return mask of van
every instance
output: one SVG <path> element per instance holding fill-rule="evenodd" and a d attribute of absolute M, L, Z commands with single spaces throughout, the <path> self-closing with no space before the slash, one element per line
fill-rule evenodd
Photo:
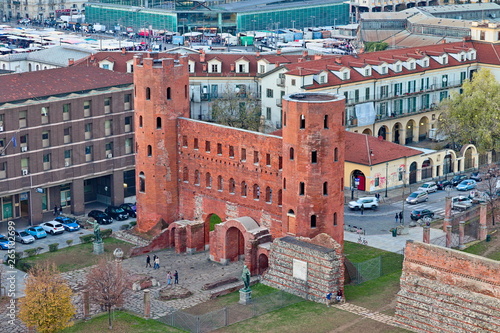
<path fill-rule="evenodd" d="M 407 203 L 411 204 L 415 204 L 429 200 L 428 199 L 428 193 L 425 191 L 416 191 L 412 193 L 411 193 L 406 200 Z"/>

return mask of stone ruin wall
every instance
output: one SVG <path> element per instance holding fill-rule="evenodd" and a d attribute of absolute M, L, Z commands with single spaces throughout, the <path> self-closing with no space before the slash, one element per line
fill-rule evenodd
<path fill-rule="evenodd" d="M 405 256 L 402 275 L 400 280 L 401 288 L 397 296 L 396 315 L 396 321 L 411 328 L 417 332 L 433 332 L 437 333 L 448 332 L 458 333 L 483 332 L 500 332 L 500 262 L 458 251 L 424 243 L 409 241 L 405 249 Z"/>

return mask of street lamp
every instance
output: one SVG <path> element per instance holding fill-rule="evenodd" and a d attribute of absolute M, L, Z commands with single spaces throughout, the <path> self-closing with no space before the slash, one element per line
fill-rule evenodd
<path fill-rule="evenodd" d="M 387 199 L 388 195 L 388 162 L 386 162 L 386 173 L 385 188 L 385 196 Z"/>

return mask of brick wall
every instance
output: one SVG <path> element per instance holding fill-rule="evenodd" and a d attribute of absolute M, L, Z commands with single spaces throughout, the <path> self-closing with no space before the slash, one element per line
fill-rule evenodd
<path fill-rule="evenodd" d="M 454 250 L 423 243 L 409 241 L 405 249 L 405 256 L 401 281 L 401 289 L 397 296 L 396 321 L 411 327 L 418 332 L 500 332 L 500 262 Z"/>

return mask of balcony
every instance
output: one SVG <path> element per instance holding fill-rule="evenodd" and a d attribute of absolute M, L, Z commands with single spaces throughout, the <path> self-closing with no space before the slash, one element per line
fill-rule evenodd
<path fill-rule="evenodd" d="M 276 99 L 276 105 L 279 107 L 283 106 L 282 105 L 282 99 L 280 98 L 278 99 Z"/>
<path fill-rule="evenodd" d="M 277 78 L 276 84 L 278 85 L 276 86 L 283 87 L 284 87 L 285 83 L 285 78 Z"/>

